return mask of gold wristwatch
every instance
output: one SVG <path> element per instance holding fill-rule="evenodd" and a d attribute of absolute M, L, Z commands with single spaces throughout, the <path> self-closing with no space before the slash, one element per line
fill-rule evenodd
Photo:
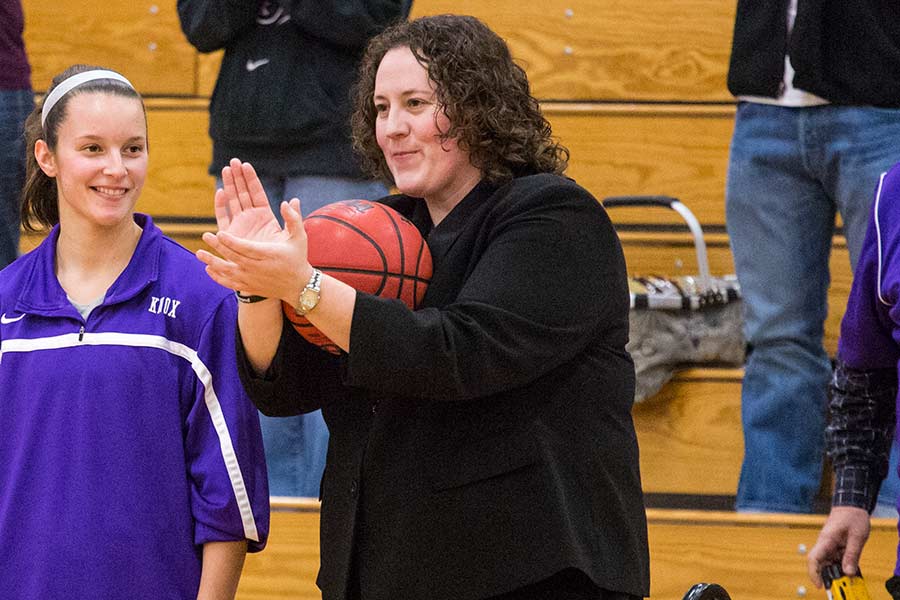
<path fill-rule="evenodd" d="M 316 307 L 320 299 L 320 288 L 322 273 L 319 269 L 313 268 L 312 274 L 307 284 L 300 292 L 298 305 L 295 308 L 296 315 L 304 316 Z"/>

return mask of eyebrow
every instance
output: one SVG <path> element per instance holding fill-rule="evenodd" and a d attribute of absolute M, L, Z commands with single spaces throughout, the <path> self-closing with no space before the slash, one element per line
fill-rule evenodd
<path fill-rule="evenodd" d="M 76 136 L 75 139 L 77 141 L 99 141 L 104 139 L 103 136 L 99 136 L 94 134 L 86 134 L 84 135 Z M 137 141 L 146 141 L 147 137 L 143 135 L 139 136 L 134 136 L 126 139 L 124 143 L 129 143 Z"/>
<path fill-rule="evenodd" d="M 427 90 L 415 88 L 415 89 L 404 90 L 399 96 L 420 95 L 425 95 L 429 96 L 434 95 L 434 91 L 429 89 Z M 386 97 L 382 94 L 373 94 L 373 98 L 381 98 Z"/>

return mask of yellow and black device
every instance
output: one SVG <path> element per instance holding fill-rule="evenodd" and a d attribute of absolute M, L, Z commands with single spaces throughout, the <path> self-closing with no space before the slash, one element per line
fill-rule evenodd
<path fill-rule="evenodd" d="M 844 575 L 839 565 L 829 565 L 822 570 L 821 575 L 827 594 L 829 600 L 871 600 L 870 596 L 860 571 L 856 576 L 850 576 Z"/>

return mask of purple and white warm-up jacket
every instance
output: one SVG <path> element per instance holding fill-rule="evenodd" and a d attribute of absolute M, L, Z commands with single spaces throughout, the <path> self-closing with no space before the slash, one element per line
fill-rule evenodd
<path fill-rule="evenodd" d="M 134 216 L 144 231 L 129 265 L 107 291 L 104 301 L 84 320 L 65 295 L 54 273 L 58 226 L 39 247 L 0 272 L 0 598 L 54 600 L 63 598 L 177 600 L 195 598 L 200 576 L 202 545 L 207 542 L 247 540 L 251 552 L 264 548 L 269 526 L 267 477 L 257 412 L 243 391 L 235 366 L 236 302 L 232 293 L 213 282 L 192 254 L 163 235 L 148 216 Z"/>

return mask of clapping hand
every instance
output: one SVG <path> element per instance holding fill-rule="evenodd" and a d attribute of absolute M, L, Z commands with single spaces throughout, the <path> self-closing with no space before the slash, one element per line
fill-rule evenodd
<path fill-rule="evenodd" d="M 312 271 L 307 259 L 307 241 L 300 214 L 299 199 L 293 199 L 280 205 L 285 227 L 281 227 L 271 210 L 263 187 L 252 165 L 234 159 L 222 170 L 223 188 L 215 194 L 215 212 L 218 230 L 216 234 L 204 233 L 202 239 L 221 256 L 199 249 L 196 257 L 207 265 L 207 273 L 219 284 L 244 293 L 291 300 L 296 298 Z"/>
<path fill-rule="evenodd" d="M 222 170 L 223 188 L 216 191 L 214 203 L 218 232 L 227 232 L 236 237 L 248 240 L 275 241 L 283 232 L 271 209 L 264 189 L 251 163 L 243 163 L 238 159 L 231 159 L 230 164 Z M 214 234 L 205 233 L 202 239 L 212 246 Z"/>

